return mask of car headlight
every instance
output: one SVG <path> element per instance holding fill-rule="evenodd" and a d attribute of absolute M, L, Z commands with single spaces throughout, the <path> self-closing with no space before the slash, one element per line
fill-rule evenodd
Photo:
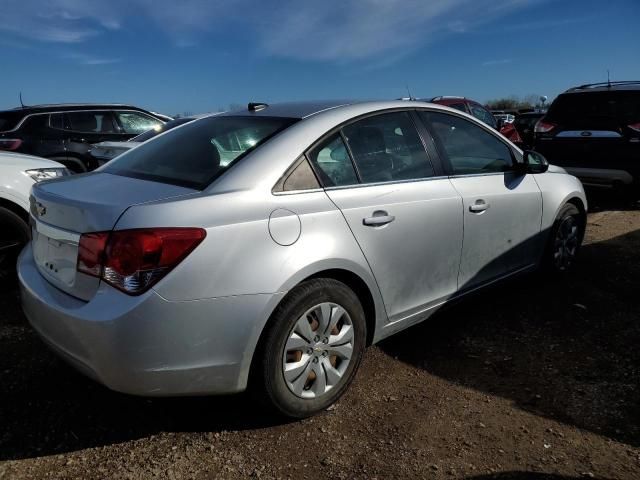
<path fill-rule="evenodd" d="M 26 170 L 25 173 L 29 176 L 36 182 L 47 180 L 70 175 L 70 171 L 66 168 L 56 167 L 58 168 L 46 168 L 34 169 Z"/>

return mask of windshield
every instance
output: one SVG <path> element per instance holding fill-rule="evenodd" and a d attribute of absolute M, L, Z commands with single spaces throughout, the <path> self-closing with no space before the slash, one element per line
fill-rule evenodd
<path fill-rule="evenodd" d="M 134 142 L 144 142 L 156 136 L 161 133 L 165 132 L 180 125 L 193 121 L 195 118 L 187 117 L 183 118 L 172 120 L 166 123 L 153 128 L 137 136 L 130 139 L 129 141 Z"/>
<path fill-rule="evenodd" d="M 273 117 L 220 116 L 203 118 L 171 131 L 121 155 L 109 163 L 102 171 L 114 174 L 178 185 L 202 190 L 242 157 L 282 130 L 294 123 L 297 119 Z"/>

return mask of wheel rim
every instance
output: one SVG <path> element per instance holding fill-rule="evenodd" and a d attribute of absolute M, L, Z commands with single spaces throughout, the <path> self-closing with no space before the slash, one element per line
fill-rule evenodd
<path fill-rule="evenodd" d="M 351 361 L 354 347 L 354 330 L 351 318 L 345 309 L 336 303 L 324 302 L 309 309 L 299 318 L 289 334 L 284 349 L 282 366 L 284 379 L 290 391 L 299 397 L 308 399 L 317 398 L 327 393 L 341 381 Z"/>
<path fill-rule="evenodd" d="M 579 244 L 579 228 L 576 217 L 571 216 L 564 219 L 561 223 L 557 231 L 554 243 L 554 262 L 557 268 L 561 270 L 566 270 L 571 264 L 577 252 Z"/>

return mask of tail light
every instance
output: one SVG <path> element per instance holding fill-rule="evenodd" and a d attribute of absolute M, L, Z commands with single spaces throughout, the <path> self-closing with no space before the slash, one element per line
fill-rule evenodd
<path fill-rule="evenodd" d="M 639 122 L 637 123 L 636 123 L 628 125 L 629 128 L 639 133 L 640 133 L 640 122 Z"/>
<path fill-rule="evenodd" d="M 107 232 L 88 233 L 81 236 L 79 244 L 77 271 L 100 278 L 109 284 L 130 295 L 138 295 L 147 290 L 175 267 L 199 245 L 206 235 L 206 231 L 199 228 L 154 228 L 150 229 L 137 229 Z"/>
<path fill-rule="evenodd" d="M 5 150 L 12 151 L 16 150 L 22 145 L 23 141 L 20 139 L 0 139 L 0 150 Z"/>
<path fill-rule="evenodd" d="M 534 128 L 534 133 L 547 133 L 557 126 L 556 124 L 550 122 L 544 121 L 544 118 L 539 120 L 536 124 Z"/>

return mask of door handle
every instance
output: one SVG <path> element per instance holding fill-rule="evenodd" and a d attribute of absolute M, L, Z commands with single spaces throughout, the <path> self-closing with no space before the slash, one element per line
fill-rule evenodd
<path fill-rule="evenodd" d="M 473 213 L 481 213 L 485 211 L 490 208 L 490 204 L 485 202 L 484 200 L 477 200 L 475 204 L 469 206 L 469 210 Z"/>
<path fill-rule="evenodd" d="M 390 215 L 385 211 L 378 210 L 374 212 L 372 216 L 363 219 L 363 225 L 370 226 L 382 226 L 390 223 L 395 220 L 395 216 Z"/>

